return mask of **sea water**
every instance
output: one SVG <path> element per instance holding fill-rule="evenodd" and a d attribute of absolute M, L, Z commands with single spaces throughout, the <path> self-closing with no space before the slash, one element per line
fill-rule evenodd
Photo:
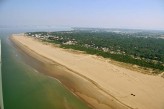
<path fill-rule="evenodd" d="M 5 32 L 4 30 L 0 32 L 1 39 L 1 43 L 2 51 L 1 49 L 2 67 L 1 69 L 2 77 L 3 101 L 4 109 L 90 109 L 90 107 L 64 87 L 63 86 L 60 82 L 41 73 L 37 71 L 33 68 L 25 63 L 18 52 L 17 51 L 12 44 L 9 39 L 9 36 L 13 33 L 17 33 L 26 31 L 27 30 L 19 31 L 17 30 L 11 31 L 11 29 L 5 29 Z"/>

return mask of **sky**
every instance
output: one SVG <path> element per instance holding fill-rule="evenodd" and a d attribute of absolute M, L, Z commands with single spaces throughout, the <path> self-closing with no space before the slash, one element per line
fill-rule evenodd
<path fill-rule="evenodd" d="M 110 28 L 118 28 L 141 29 L 160 29 L 164 30 L 164 0 L 0 0 L 0 25 L 14 26 L 16 25 L 21 26 L 28 25 L 26 26 L 39 25 L 58 26 L 81 27 L 87 27 Z"/>

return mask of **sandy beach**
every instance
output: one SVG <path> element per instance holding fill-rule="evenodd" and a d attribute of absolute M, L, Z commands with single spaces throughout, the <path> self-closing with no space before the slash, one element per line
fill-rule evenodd
<path fill-rule="evenodd" d="M 89 104 L 93 106 L 94 108 L 99 109 L 164 109 L 164 78 L 157 76 L 150 75 L 144 74 L 134 71 L 115 65 L 104 59 L 101 59 L 96 56 L 87 54 L 78 53 L 70 52 L 71 51 L 45 44 L 33 38 L 25 36 L 22 34 L 16 34 L 11 37 L 12 42 L 16 45 L 22 50 L 36 59 L 44 63 L 45 69 L 43 69 L 47 72 L 47 75 L 54 77 L 61 81 L 66 87 Z M 54 70 L 58 70 L 58 73 L 56 74 L 53 73 Z"/>

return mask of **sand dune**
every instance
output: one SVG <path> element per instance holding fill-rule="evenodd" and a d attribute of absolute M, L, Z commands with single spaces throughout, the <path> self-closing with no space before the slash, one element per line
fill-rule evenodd
<path fill-rule="evenodd" d="M 33 38 L 26 37 L 22 35 L 13 35 L 12 38 L 13 42 L 18 43 L 27 48 L 40 55 L 56 62 L 75 72 L 77 74 L 86 79 L 92 80 L 93 84 L 93 85 L 97 85 L 105 94 L 110 95 L 116 100 L 123 105 L 128 108 L 141 109 L 164 109 L 164 78 L 163 78 L 159 76 L 148 75 L 140 73 L 121 67 L 114 65 L 109 62 L 102 59 L 102 60 L 95 56 L 86 54 L 79 54 L 71 52 L 68 52 L 68 51 L 61 48 L 58 48 L 51 45 L 47 45 L 40 42 Z"/>

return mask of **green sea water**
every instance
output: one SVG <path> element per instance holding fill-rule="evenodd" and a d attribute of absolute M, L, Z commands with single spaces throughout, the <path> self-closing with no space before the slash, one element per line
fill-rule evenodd
<path fill-rule="evenodd" d="M 64 87 L 61 83 L 53 78 L 49 77 L 38 72 L 34 69 L 26 64 L 24 62 L 19 55 L 19 54 L 13 46 L 8 38 L 9 34 L 1 34 L 2 44 L 2 79 L 3 95 L 4 109 L 90 109 L 90 107 Z"/>

